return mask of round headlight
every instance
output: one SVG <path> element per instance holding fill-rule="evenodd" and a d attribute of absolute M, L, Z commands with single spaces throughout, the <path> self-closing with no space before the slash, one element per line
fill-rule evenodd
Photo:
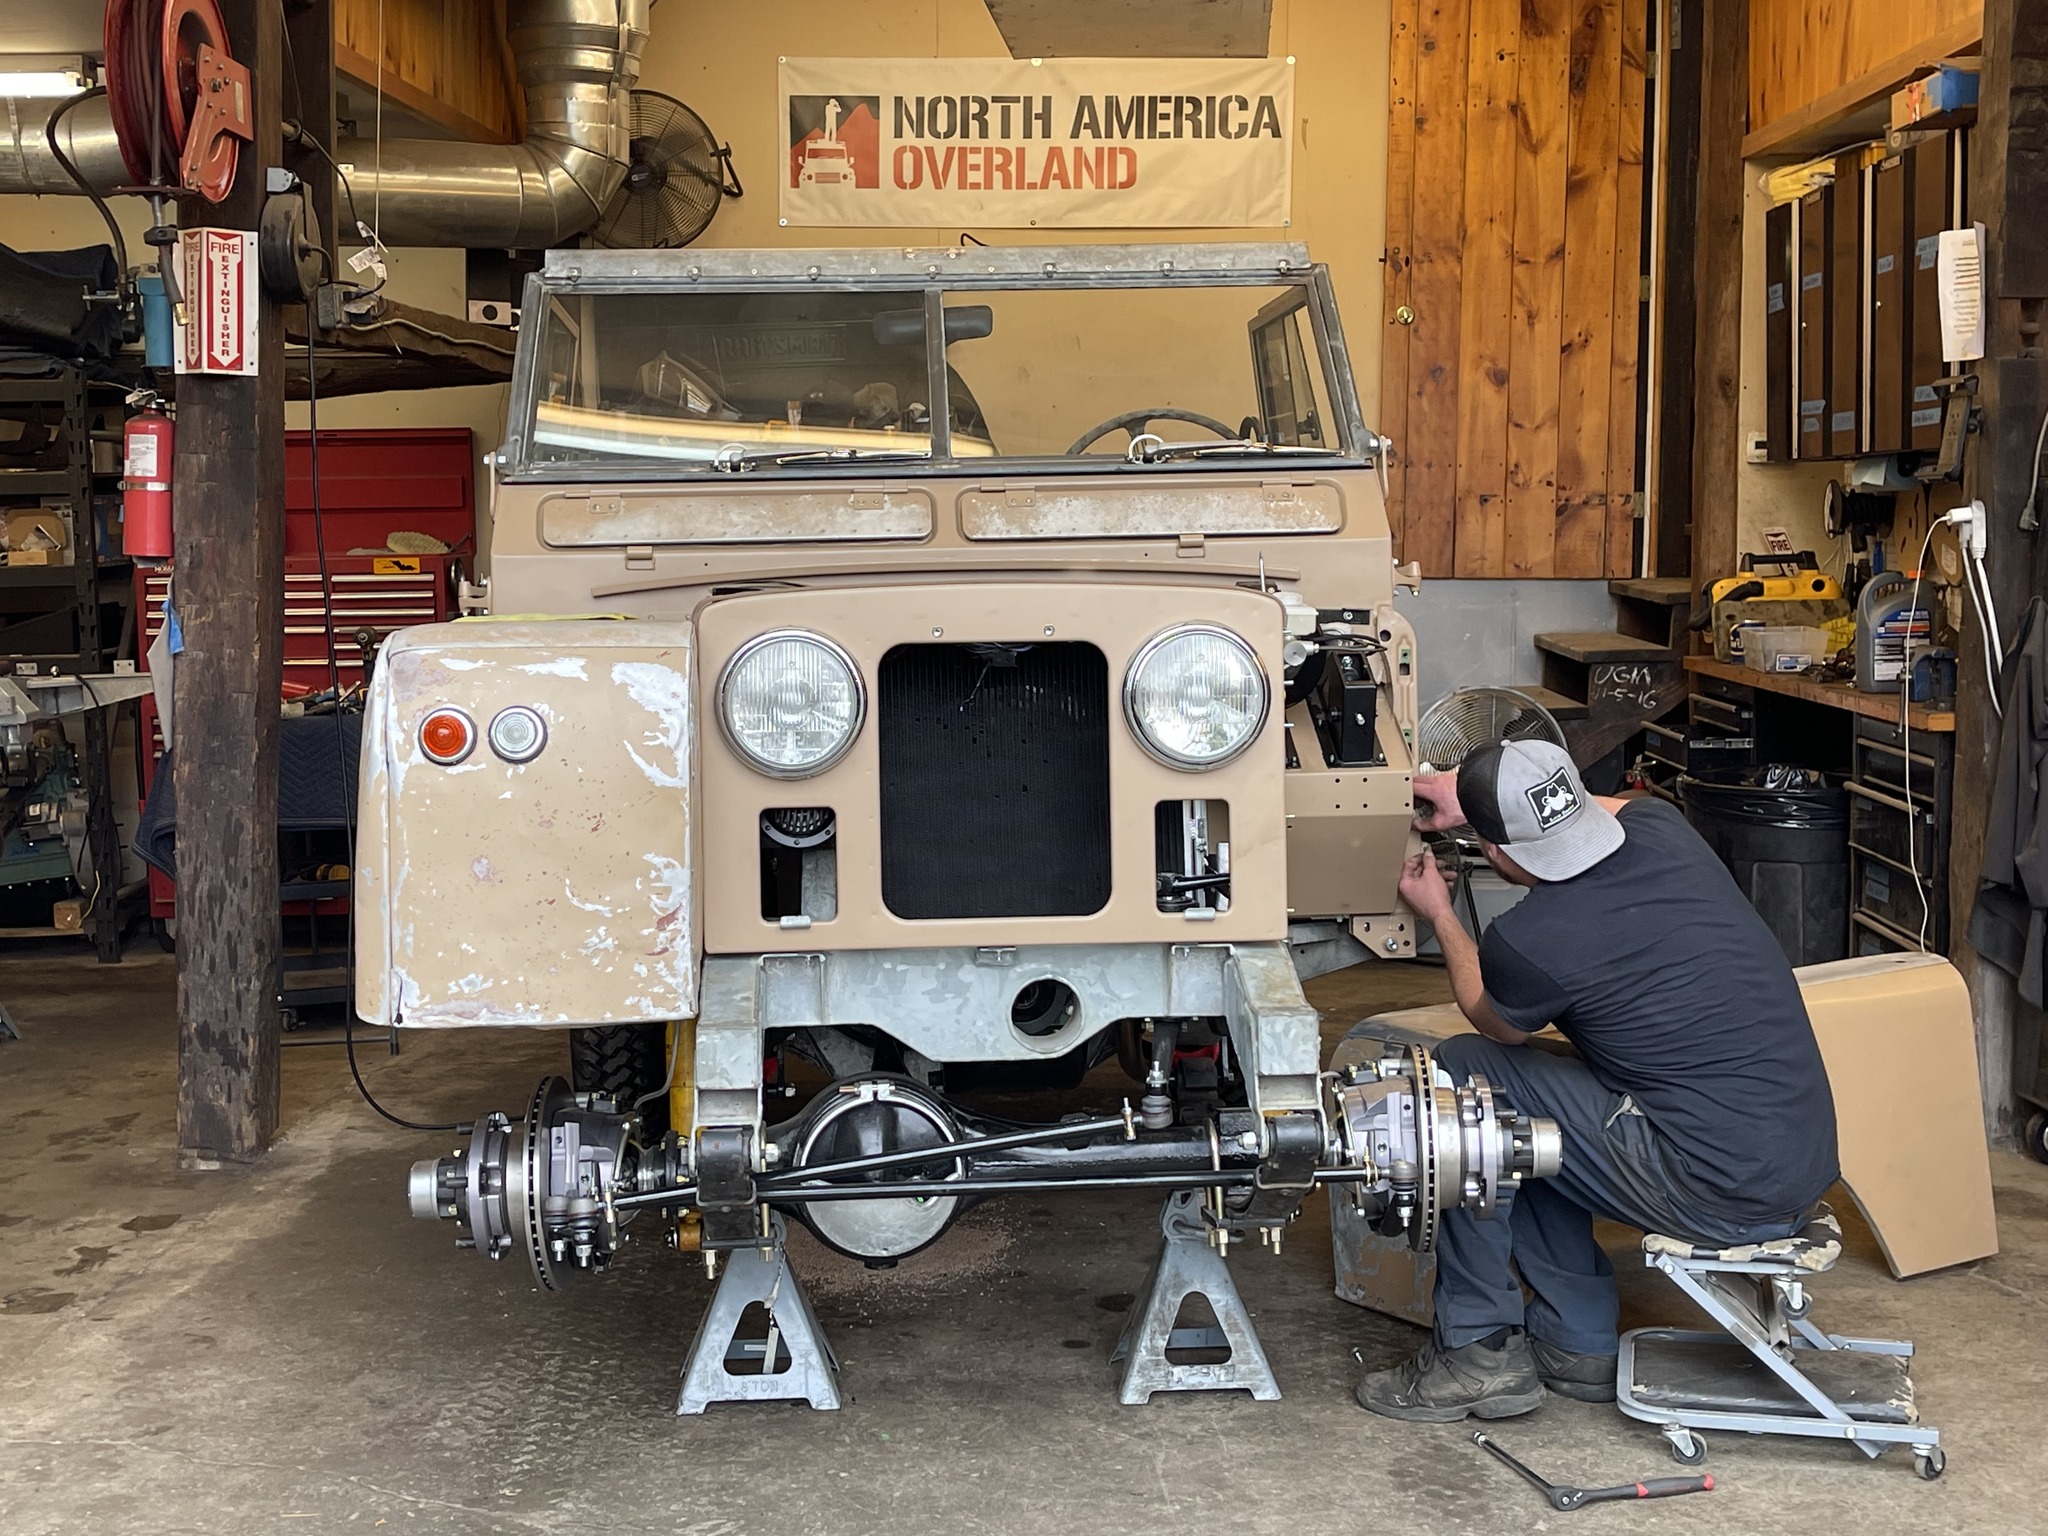
<path fill-rule="evenodd" d="M 718 714 L 728 741 L 755 769 L 778 778 L 803 778 L 819 773 L 834 765 L 852 745 L 864 717 L 865 696 L 857 670 L 845 650 L 819 636 L 799 631 L 780 631 L 758 636 L 741 647 L 726 665 L 718 687 Z"/>
<path fill-rule="evenodd" d="M 1254 651 L 1243 639 L 1223 627 L 1189 624 L 1166 631 L 1143 646 L 1129 667 L 1124 690 L 1125 715 L 1141 744 L 1157 759 L 1179 769 L 1207 769 L 1222 765 L 1241 753 L 1259 733 L 1269 708 L 1269 687 Z"/>

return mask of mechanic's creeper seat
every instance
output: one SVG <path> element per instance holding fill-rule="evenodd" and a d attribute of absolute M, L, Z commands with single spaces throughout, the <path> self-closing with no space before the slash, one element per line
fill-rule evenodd
<path fill-rule="evenodd" d="M 1659 1426 L 1678 1461 L 1691 1466 L 1704 1459 L 1705 1445 L 1695 1431 L 1713 1429 L 1845 1439 L 1873 1459 L 1894 1443 L 1911 1445 L 1920 1477 L 1938 1478 L 1945 1464 L 1938 1430 L 1920 1423 L 1907 1363 L 1914 1351 L 1911 1342 L 1855 1338 L 1823 1333 L 1810 1321 L 1809 1279 L 1833 1268 L 1842 1250 L 1838 1218 L 1821 1205 L 1799 1232 L 1785 1239 L 1715 1250 L 1665 1235 L 1647 1234 L 1642 1242 L 1648 1266 L 1663 1272 L 1719 1326 L 1719 1331 L 1644 1327 L 1622 1335 L 1617 1366 L 1617 1404 L 1625 1414 Z"/>

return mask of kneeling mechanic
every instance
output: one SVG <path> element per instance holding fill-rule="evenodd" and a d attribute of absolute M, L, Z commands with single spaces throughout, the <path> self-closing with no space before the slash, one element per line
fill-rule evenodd
<path fill-rule="evenodd" d="M 1437 932 L 1459 1008 L 1478 1033 L 1445 1040 L 1436 1057 L 1455 1078 L 1482 1074 L 1515 1110 L 1556 1119 L 1563 1135 L 1562 1173 L 1517 1190 L 1505 1221 L 1449 1210 L 1437 1236 L 1434 1335 L 1413 1360 L 1363 1378 L 1356 1397 L 1371 1412 L 1424 1423 L 1515 1416 L 1540 1406 L 1547 1388 L 1587 1402 L 1614 1399 L 1618 1306 L 1612 1267 L 1592 1231 L 1596 1215 L 1717 1248 L 1790 1236 L 1838 1174 L 1834 1102 L 1798 985 L 1778 943 L 1716 857 L 1673 807 L 1657 799 L 1616 800 L 1588 795 L 1566 752 L 1550 743 L 1508 742 L 1473 753 L 1456 774 L 1416 778 L 1417 825 L 1425 831 L 1471 826 L 1491 867 L 1529 892 L 1475 943 L 1456 919 L 1446 881 L 1427 852 L 1407 861 L 1400 894 Z M 1525 1046 L 1529 1034 L 1553 1023 L 1579 1052 L 1575 1058 Z"/>

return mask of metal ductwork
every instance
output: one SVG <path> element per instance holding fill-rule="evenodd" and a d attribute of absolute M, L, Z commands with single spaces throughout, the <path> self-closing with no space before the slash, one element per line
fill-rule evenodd
<path fill-rule="evenodd" d="M 535 250 L 565 243 L 593 224 L 627 171 L 628 103 L 648 34 L 650 0 L 508 0 L 508 28 L 528 123 L 525 140 L 513 146 L 407 139 L 341 139 L 333 153 L 350 171 L 357 209 L 387 244 Z M 0 143 L 0 193 L 75 193 L 79 190 L 49 151 L 44 130 L 56 100 L 8 100 Z M 106 101 L 98 97 L 67 113 L 58 129 L 59 142 L 90 184 L 103 193 L 127 182 Z"/>

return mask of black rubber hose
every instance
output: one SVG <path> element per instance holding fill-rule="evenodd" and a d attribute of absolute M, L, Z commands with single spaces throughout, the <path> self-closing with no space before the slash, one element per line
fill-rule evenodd
<path fill-rule="evenodd" d="M 88 197 L 107 225 L 116 254 L 119 271 L 118 281 L 125 281 L 129 268 L 125 238 L 106 201 L 88 182 L 59 145 L 57 128 L 64 115 L 85 101 L 108 94 L 104 85 L 95 85 L 86 91 L 62 101 L 54 108 L 45 124 L 45 138 L 52 156 L 84 195 Z"/>

